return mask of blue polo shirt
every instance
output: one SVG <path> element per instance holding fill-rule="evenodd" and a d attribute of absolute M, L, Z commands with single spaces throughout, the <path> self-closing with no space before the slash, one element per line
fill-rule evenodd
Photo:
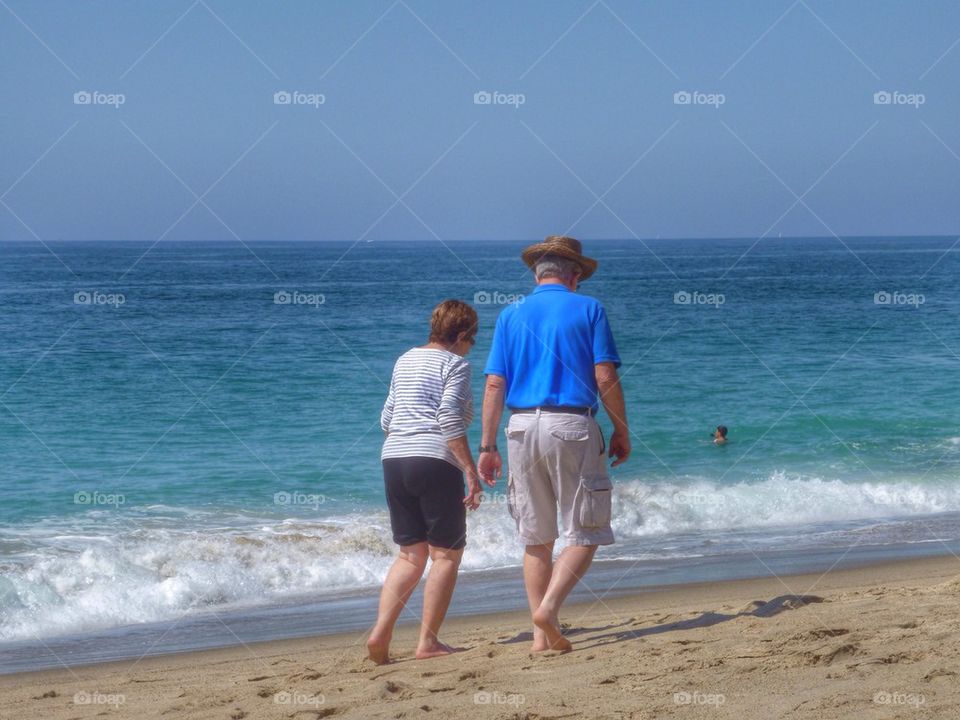
<path fill-rule="evenodd" d="M 597 389 L 594 367 L 599 362 L 613 362 L 617 368 L 621 364 L 603 306 L 596 299 L 573 292 L 559 284 L 544 284 L 538 286 L 523 302 L 513 304 L 504 309 L 498 317 L 485 372 L 501 376 L 506 380 L 506 406 L 514 408 L 527 408 L 539 406 L 572 406 L 597 408 Z"/>

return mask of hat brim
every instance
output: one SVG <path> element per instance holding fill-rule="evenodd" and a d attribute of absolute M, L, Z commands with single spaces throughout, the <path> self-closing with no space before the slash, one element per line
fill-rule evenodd
<path fill-rule="evenodd" d="M 578 264 L 581 270 L 580 281 L 585 280 L 594 274 L 598 266 L 598 261 L 578 253 L 565 246 L 547 243 L 538 243 L 528 247 L 521 252 L 521 260 L 532 270 L 541 258 L 547 255 L 553 255 L 571 260 Z"/>

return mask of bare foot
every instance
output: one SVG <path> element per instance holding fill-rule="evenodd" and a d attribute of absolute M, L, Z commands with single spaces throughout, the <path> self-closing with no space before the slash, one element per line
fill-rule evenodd
<path fill-rule="evenodd" d="M 378 665 L 382 665 L 389 662 L 389 646 L 391 639 L 390 635 L 386 635 L 380 634 L 375 628 L 367 642 L 368 656 L 372 661 Z"/>
<path fill-rule="evenodd" d="M 533 640 L 531 648 L 531 652 L 542 652 L 549 649 L 549 645 L 545 633 L 540 628 L 535 626 L 533 636 Z"/>
<path fill-rule="evenodd" d="M 418 646 L 415 655 L 417 659 L 427 659 L 451 654 L 459 650 L 441 642 L 437 641 L 432 644 L 424 646 Z"/>
<path fill-rule="evenodd" d="M 545 638 L 546 647 L 539 651 L 551 650 L 563 652 L 564 653 L 572 650 L 572 644 L 562 634 L 558 618 L 550 616 L 546 611 L 539 609 L 533 613 L 533 621 L 537 628 L 543 631 Z"/>

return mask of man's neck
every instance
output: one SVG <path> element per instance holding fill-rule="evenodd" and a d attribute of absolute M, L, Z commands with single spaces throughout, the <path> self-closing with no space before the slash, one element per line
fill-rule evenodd
<path fill-rule="evenodd" d="M 576 292 L 576 285 L 572 282 L 568 282 L 558 278 L 546 278 L 538 281 L 538 286 L 551 285 L 560 285 L 573 292 Z"/>

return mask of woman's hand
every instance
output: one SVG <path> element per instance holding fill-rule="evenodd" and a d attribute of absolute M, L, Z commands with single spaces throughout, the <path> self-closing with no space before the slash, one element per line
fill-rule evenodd
<path fill-rule="evenodd" d="M 464 505 L 471 510 L 476 510 L 480 505 L 482 493 L 479 476 L 475 471 L 470 471 L 466 473 L 467 490 L 467 494 L 463 501 Z"/>

